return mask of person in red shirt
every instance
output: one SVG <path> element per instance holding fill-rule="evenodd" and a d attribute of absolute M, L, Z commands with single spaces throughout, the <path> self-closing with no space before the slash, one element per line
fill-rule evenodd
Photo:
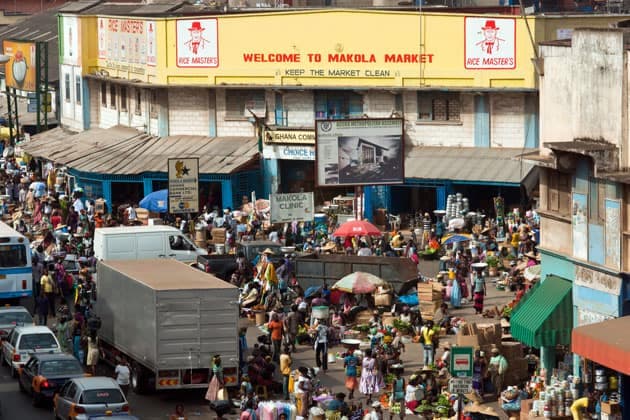
<path fill-rule="evenodd" d="M 277 364 L 280 361 L 281 345 L 283 333 L 283 324 L 278 318 L 278 314 L 274 313 L 271 320 L 267 326 L 271 334 L 271 339 L 273 346 L 273 359 Z"/>
<path fill-rule="evenodd" d="M 59 211 L 55 209 L 52 213 L 50 220 L 54 230 L 56 228 L 62 223 L 62 218 L 59 213 Z"/>

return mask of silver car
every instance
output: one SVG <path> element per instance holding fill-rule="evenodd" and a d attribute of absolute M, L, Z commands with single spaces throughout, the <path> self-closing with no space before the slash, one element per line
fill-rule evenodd
<path fill-rule="evenodd" d="M 123 393 L 114 379 L 106 377 L 82 377 L 70 379 L 61 389 L 54 399 L 54 411 L 55 419 L 62 419 L 85 420 L 100 416 L 114 416 L 127 414 L 129 411 L 129 406 Z"/>
<path fill-rule="evenodd" d="M 5 340 L 16 326 L 33 325 L 34 323 L 32 316 L 27 309 L 22 306 L 7 306 L 3 307 L 0 307 L 0 340 Z"/>

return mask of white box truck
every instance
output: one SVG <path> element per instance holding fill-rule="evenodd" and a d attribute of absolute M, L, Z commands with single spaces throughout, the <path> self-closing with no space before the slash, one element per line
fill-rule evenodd
<path fill-rule="evenodd" d="M 94 249 L 95 257 L 99 260 L 135 260 L 165 258 L 170 258 L 185 262 L 196 262 L 197 255 L 207 255 L 207 251 L 199 248 L 178 229 L 170 226 L 155 225 L 152 226 L 114 227 L 100 228 L 96 229 L 94 237 Z"/>
<path fill-rule="evenodd" d="M 101 318 L 101 326 L 98 330 L 99 345 L 106 362 L 114 366 L 124 355 L 129 361 L 132 369 L 131 386 L 136 393 L 164 390 L 206 388 L 210 379 L 211 357 L 217 354 L 222 358 L 226 386 L 238 386 L 239 347 L 238 330 L 239 314 L 238 289 L 227 282 L 172 259 L 137 260 L 101 261 L 98 266 L 97 299 L 94 306 L 96 314 Z"/>

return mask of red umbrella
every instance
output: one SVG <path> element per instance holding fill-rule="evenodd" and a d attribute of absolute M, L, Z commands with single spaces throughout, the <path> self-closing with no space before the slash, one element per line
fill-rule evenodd
<path fill-rule="evenodd" d="M 364 220 L 356 220 L 352 221 L 349 221 L 341 225 L 332 235 L 339 237 L 356 236 L 356 235 L 363 236 L 381 236 L 382 232 L 374 225 L 368 221 Z"/>

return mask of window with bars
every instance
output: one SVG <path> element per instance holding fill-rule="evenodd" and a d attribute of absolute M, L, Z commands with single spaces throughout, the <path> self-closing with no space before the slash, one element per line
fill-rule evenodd
<path fill-rule="evenodd" d="M 116 109 L 116 87 L 114 84 L 110 84 L 110 108 Z"/>
<path fill-rule="evenodd" d="M 102 81 L 100 91 L 101 89 L 101 102 L 102 106 L 107 106 L 107 86 L 105 82 L 103 82 Z"/>
<path fill-rule="evenodd" d="M 76 104 L 81 104 L 82 98 L 81 78 L 82 77 L 77 75 L 76 77 L 75 75 L 75 100 Z"/>
<path fill-rule="evenodd" d="M 447 121 L 460 122 L 461 106 L 460 95 L 455 93 L 418 92 L 418 121 Z"/>
<path fill-rule="evenodd" d="M 70 76 L 69 72 L 64 75 L 64 82 L 65 100 L 66 102 L 70 102 L 71 98 L 71 93 Z"/>
<path fill-rule="evenodd" d="M 315 93 L 315 119 L 335 119 L 360 118 L 364 115 L 363 108 L 363 96 L 354 92 L 341 92 L 319 91 Z"/>
<path fill-rule="evenodd" d="M 264 118 L 266 114 L 265 92 L 262 90 L 226 90 L 226 119 L 244 119 L 252 117 L 252 111 L 258 118 Z"/>

